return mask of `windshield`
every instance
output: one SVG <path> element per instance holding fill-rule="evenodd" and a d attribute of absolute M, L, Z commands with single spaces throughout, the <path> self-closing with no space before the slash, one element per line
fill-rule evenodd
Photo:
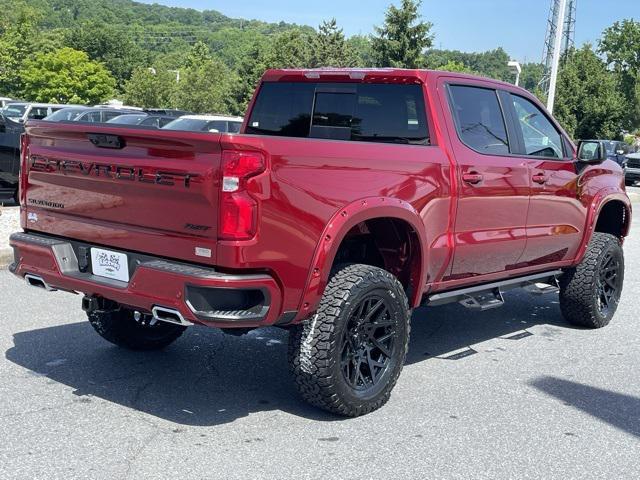
<path fill-rule="evenodd" d="M 3 113 L 8 117 L 22 117 L 26 111 L 27 107 L 27 105 L 10 104 L 4 108 Z"/>
<path fill-rule="evenodd" d="M 76 119 L 79 115 L 85 111 L 85 109 L 65 108 L 57 111 L 46 117 L 44 120 L 49 121 L 72 121 Z"/>
<path fill-rule="evenodd" d="M 111 119 L 107 121 L 107 123 L 126 124 L 135 125 L 139 124 L 141 121 L 147 118 L 147 114 L 142 114 L 140 115 L 120 115 Z"/>
<path fill-rule="evenodd" d="M 167 124 L 163 129 L 173 130 L 177 130 L 199 132 L 207 132 L 214 129 L 220 132 L 227 132 L 227 121 L 186 118 L 179 118 Z"/>

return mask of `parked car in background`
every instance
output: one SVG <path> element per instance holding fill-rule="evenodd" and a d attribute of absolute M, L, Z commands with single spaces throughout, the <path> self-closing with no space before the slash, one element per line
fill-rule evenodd
<path fill-rule="evenodd" d="M 132 113 L 133 111 L 117 109 L 85 107 L 73 107 L 60 110 L 45 118 L 48 121 L 69 121 L 89 123 L 105 123 L 108 121 L 125 113 Z M 146 114 L 135 111 L 137 115 L 147 116 Z"/>
<path fill-rule="evenodd" d="M 243 122 L 243 117 L 238 117 L 215 115 L 185 115 L 175 120 L 163 127 L 162 129 L 199 132 L 226 133 L 239 133 Z"/>
<path fill-rule="evenodd" d="M 2 111 L 3 114 L 11 120 L 23 123 L 30 119 L 40 120 L 45 118 L 55 112 L 64 108 L 73 107 L 78 107 L 78 105 L 47 104 L 43 103 L 14 102 L 6 105 Z"/>
<path fill-rule="evenodd" d="M 608 158 L 615 161 L 624 169 L 627 164 L 627 159 L 625 155 L 629 152 L 629 148 L 624 142 L 613 140 L 603 140 Z"/>
<path fill-rule="evenodd" d="M 73 121 L 80 115 L 88 110 L 90 108 L 82 106 L 77 107 L 64 108 L 59 110 L 46 117 L 44 120 L 49 121 Z"/>
<path fill-rule="evenodd" d="M 109 120 L 107 123 L 114 124 L 131 125 L 135 125 L 153 128 L 161 128 L 175 120 L 175 117 L 168 116 L 154 115 L 136 113 L 134 114 L 126 114 L 120 115 Z"/>
<path fill-rule="evenodd" d="M 627 154 L 626 158 L 627 160 L 625 172 L 625 182 L 627 186 L 633 186 L 636 182 L 640 181 L 640 152 Z"/>
<path fill-rule="evenodd" d="M 4 108 L 8 103 L 14 102 L 16 101 L 8 97 L 0 97 L 0 109 Z"/>
<path fill-rule="evenodd" d="M 122 110 L 128 110 L 142 112 L 144 108 L 134 106 L 124 105 L 120 103 L 110 103 L 106 104 L 99 104 L 94 106 L 93 108 L 102 108 Z"/>
<path fill-rule="evenodd" d="M 17 203 L 18 195 L 19 152 L 20 150 L 20 137 L 25 130 L 24 125 L 5 116 L 0 111 L 0 198 L 13 198 Z"/>
<path fill-rule="evenodd" d="M 171 117 L 175 119 L 176 118 L 192 114 L 192 112 L 185 111 L 176 109 L 144 109 L 145 112 L 151 115 L 158 115 Z"/>

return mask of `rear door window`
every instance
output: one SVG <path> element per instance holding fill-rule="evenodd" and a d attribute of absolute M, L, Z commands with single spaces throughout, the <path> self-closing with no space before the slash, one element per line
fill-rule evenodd
<path fill-rule="evenodd" d="M 313 83 L 283 83 L 263 83 L 247 126 L 247 133 L 267 135 L 337 139 L 343 140 L 428 145 L 429 137 L 422 86 L 417 85 Z"/>
<path fill-rule="evenodd" d="M 505 123 L 496 90 L 472 86 L 452 85 L 449 87 L 451 107 L 459 137 L 464 144 L 476 151 L 483 154 L 494 155 L 506 154 L 510 153 Z"/>

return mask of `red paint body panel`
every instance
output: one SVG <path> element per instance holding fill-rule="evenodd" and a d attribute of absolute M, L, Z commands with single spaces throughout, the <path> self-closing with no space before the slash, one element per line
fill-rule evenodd
<path fill-rule="evenodd" d="M 267 317 L 254 325 L 272 324 L 286 312 L 295 312 L 297 322 L 313 313 L 323 293 L 336 252 L 347 232 L 359 222 L 381 217 L 398 219 L 413 228 L 419 240 L 420 268 L 410 303 L 417 307 L 426 293 L 575 264 L 581 258 L 603 202 L 613 199 L 622 201 L 630 213 L 620 171 L 612 161 L 578 171 L 575 160 L 551 161 L 521 157 L 479 155 L 459 140 L 447 101 L 446 84 L 451 82 L 485 86 L 519 93 L 540 105 L 531 95 L 508 84 L 464 75 L 413 70 L 340 70 L 331 72 L 274 70 L 266 73 L 262 81 L 318 81 L 422 84 L 432 145 L 423 146 L 250 135 L 213 134 L 41 122 L 30 123 L 21 181 L 22 225 L 25 230 L 210 267 L 237 275 L 261 273 L 270 279 L 262 286 L 275 296 Z M 53 286 L 99 295 L 142 309 L 169 302 L 190 318 L 183 300 L 175 296 L 189 279 L 138 270 L 125 290 L 112 289 L 64 277 L 45 250 L 18 244 L 20 259 L 16 274 L 37 273 Z M 246 241 L 219 241 L 218 234 L 221 151 L 230 149 L 259 151 L 265 156 L 266 171 L 248 180 L 247 186 L 258 203 L 258 229 L 255 237 Z M 124 149 L 97 148 L 86 137 L 90 134 L 107 134 L 122 138 Z M 531 178 L 542 173 L 549 179 L 544 185 L 533 184 Z M 467 175 L 482 175 L 480 183 L 466 183 Z"/>

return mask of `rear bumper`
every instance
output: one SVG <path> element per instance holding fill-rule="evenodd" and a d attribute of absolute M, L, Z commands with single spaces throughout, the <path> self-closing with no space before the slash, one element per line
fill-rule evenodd
<path fill-rule="evenodd" d="M 222 273 L 210 268 L 127 252 L 130 268 L 130 282 L 125 282 L 96 276 L 91 273 L 91 266 L 84 263 L 83 258 L 92 245 L 40 234 L 17 233 L 10 236 L 10 243 L 14 250 L 14 261 L 9 270 L 22 279 L 27 275 L 40 278 L 47 289 L 81 292 L 90 296 L 102 297 L 144 312 L 151 312 L 154 306 L 177 310 L 188 322 L 223 328 L 265 326 L 278 323 L 281 315 L 282 293 L 274 278 L 266 274 L 253 274 L 235 275 Z M 293 318 L 290 311 L 283 319 Z"/>

